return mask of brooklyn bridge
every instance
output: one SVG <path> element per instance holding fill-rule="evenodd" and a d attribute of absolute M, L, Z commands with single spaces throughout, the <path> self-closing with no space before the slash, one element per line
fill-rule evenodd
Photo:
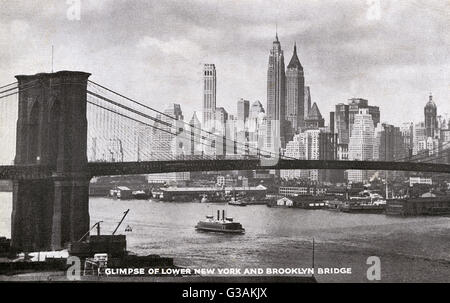
<path fill-rule="evenodd" d="M 444 145 L 437 149 L 390 161 L 322 160 L 301 160 L 288 157 L 279 152 L 269 151 L 218 134 L 185 122 L 88 79 L 89 73 L 74 71 L 15 76 L 17 81 L 0 87 L 0 103 L 8 103 L 13 110 L 10 114 L 15 124 L 7 127 L 5 123 L 0 124 L 0 137 L 3 149 L 8 149 L 10 145 L 15 145 L 15 156 L 13 161 L 0 161 L 0 180 L 13 180 L 13 201 L 11 235 L 11 246 L 17 250 L 24 251 L 51 249 L 60 249 L 70 242 L 77 241 L 89 230 L 89 183 L 92 178 L 98 176 L 143 174 L 192 171 L 247 170 L 270 169 L 329 169 L 384 170 L 450 173 L 449 147 Z M 155 136 L 167 136 L 174 139 L 174 149 L 183 149 L 180 153 L 159 152 L 151 140 Z"/>

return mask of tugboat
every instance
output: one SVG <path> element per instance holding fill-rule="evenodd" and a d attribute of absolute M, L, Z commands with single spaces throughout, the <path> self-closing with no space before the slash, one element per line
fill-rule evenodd
<path fill-rule="evenodd" d="M 150 198 L 150 195 L 145 192 L 146 191 L 140 190 L 136 190 L 138 191 L 133 191 L 132 194 L 133 199 L 140 200 L 146 200 Z"/>
<path fill-rule="evenodd" d="M 217 219 L 214 219 L 214 216 L 210 215 L 206 216 L 206 220 L 200 220 L 194 228 L 199 231 L 216 232 L 224 233 L 241 234 L 245 233 L 245 230 L 239 222 L 233 222 L 233 218 L 229 217 L 225 217 L 225 210 L 222 211 L 222 220 L 220 220 L 220 212 L 218 209 L 217 214 Z"/>
<path fill-rule="evenodd" d="M 228 203 L 229 205 L 238 206 L 247 206 L 247 203 L 245 202 L 241 199 L 237 199 L 236 197 L 236 193 L 234 190 L 234 195 Z"/>
<path fill-rule="evenodd" d="M 203 203 L 222 203 L 227 202 L 227 200 L 224 196 L 220 195 L 208 195 L 204 194 L 201 199 L 200 202 Z"/>
<path fill-rule="evenodd" d="M 247 206 L 247 203 L 245 201 L 238 199 L 236 200 L 233 196 L 230 201 L 228 203 L 229 205 L 238 206 Z"/>

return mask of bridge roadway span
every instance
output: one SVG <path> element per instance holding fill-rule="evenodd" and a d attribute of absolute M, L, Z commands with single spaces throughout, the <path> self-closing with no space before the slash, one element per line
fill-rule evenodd
<path fill-rule="evenodd" d="M 450 164 L 425 163 L 407 162 L 373 161 L 353 161 L 331 160 L 294 160 L 280 159 L 276 164 L 266 165 L 262 165 L 259 159 L 241 159 L 237 160 L 225 159 L 223 160 L 182 160 L 160 161 L 128 162 L 115 162 L 111 163 L 101 162 L 94 162 L 88 163 L 87 171 L 87 175 L 91 177 L 98 176 L 144 174 L 174 172 L 199 171 L 244 170 L 265 169 L 350 169 L 373 170 L 405 171 L 450 173 Z M 54 171 L 51 167 L 36 165 L 12 165 L 8 166 L 0 166 L 0 180 L 27 180 L 51 178 Z"/>

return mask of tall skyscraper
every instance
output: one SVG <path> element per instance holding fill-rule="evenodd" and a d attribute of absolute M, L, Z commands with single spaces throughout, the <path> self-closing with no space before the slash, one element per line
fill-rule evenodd
<path fill-rule="evenodd" d="M 284 147 L 285 143 L 284 132 L 286 123 L 285 122 L 285 114 L 286 104 L 285 100 L 286 90 L 286 81 L 284 59 L 283 53 L 277 34 L 276 38 L 270 51 L 267 76 L 267 116 L 268 128 L 267 132 L 266 145 L 269 150 L 278 151 L 276 150 L 279 146 Z M 274 140 L 279 140 L 278 142 Z"/>
<path fill-rule="evenodd" d="M 305 92 L 305 84 L 303 68 L 298 58 L 297 53 L 296 44 L 294 44 L 294 49 L 292 57 L 287 67 L 286 76 L 286 120 L 289 121 L 290 126 L 294 132 L 298 131 L 304 125 L 305 111 L 305 104 L 304 100 Z"/>
<path fill-rule="evenodd" d="M 266 117 L 264 108 L 260 101 L 254 101 L 251 106 L 249 111 L 248 126 L 248 131 L 251 132 L 258 132 L 258 126 L 263 118 Z"/>
<path fill-rule="evenodd" d="M 166 115 L 157 115 L 157 119 L 162 120 L 163 123 L 154 122 L 159 129 L 164 129 L 166 132 L 155 129 L 153 141 L 154 145 L 154 150 L 151 152 L 161 159 L 170 155 L 174 155 L 174 156 L 182 154 L 186 143 L 184 135 L 176 136 L 173 134 L 180 134 L 184 133 L 184 129 L 183 116 L 180 104 L 171 103 L 163 112 Z M 172 124 L 170 126 L 166 124 Z"/>
<path fill-rule="evenodd" d="M 380 160 L 380 154 L 381 140 L 382 134 L 384 129 L 382 125 L 378 125 L 374 130 L 373 147 L 373 154 L 372 159 L 375 160 Z"/>
<path fill-rule="evenodd" d="M 287 142 L 284 155 L 290 157 L 297 159 L 312 160 L 333 160 L 337 158 L 336 139 L 336 135 L 326 131 L 323 129 L 308 129 L 310 130 L 305 130 L 295 135 L 291 141 Z M 281 170 L 279 175 L 283 178 L 288 179 L 298 178 L 303 179 L 308 179 L 312 181 L 324 181 L 332 177 L 329 171 L 313 169 L 311 170 Z"/>
<path fill-rule="evenodd" d="M 201 123 L 198 118 L 196 112 L 194 111 L 193 115 L 189 123 L 190 126 L 191 124 L 191 126 L 196 128 L 195 131 L 199 133 L 200 131 L 201 127 Z M 199 127 L 200 129 L 198 129 Z"/>
<path fill-rule="evenodd" d="M 248 123 L 248 137 L 249 145 L 253 148 L 258 148 L 263 149 L 263 143 L 265 135 L 264 125 L 263 124 L 266 117 L 264 108 L 260 101 L 254 101 L 251 106 L 250 109 Z"/>
<path fill-rule="evenodd" d="M 337 134 L 333 132 L 326 130 L 322 129 L 319 138 L 319 160 L 337 160 Z M 341 170 L 319 170 L 318 174 L 320 181 L 331 182 L 342 182 L 344 178 L 344 172 Z"/>
<path fill-rule="evenodd" d="M 423 142 L 425 142 L 427 137 L 426 134 L 426 129 L 425 124 L 424 122 L 420 122 L 413 125 L 412 135 L 413 137 L 413 142 L 412 155 L 416 155 L 422 150 L 427 148 L 425 147 Z"/>
<path fill-rule="evenodd" d="M 214 119 L 214 113 L 216 109 L 216 85 L 217 81 L 216 76 L 216 70 L 214 64 L 204 64 L 203 75 L 203 123 L 204 127 L 209 128 L 213 125 L 209 122 Z"/>
<path fill-rule="evenodd" d="M 250 102 L 241 98 L 242 99 L 238 100 L 237 107 L 237 117 L 238 121 L 242 121 L 245 123 L 249 117 Z"/>
<path fill-rule="evenodd" d="M 407 150 L 407 156 L 412 156 L 413 145 L 413 141 L 414 135 L 413 137 L 414 124 L 411 122 L 404 122 L 400 127 L 400 131 L 402 135 L 404 142 L 405 149 Z"/>
<path fill-rule="evenodd" d="M 216 108 L 216 109 L 214 117 L 216 125 L 214 127 L 216 131 L 223 135 L 227 134 L 226 133 L 226 126 L 228 119 L 228 112 L 222 107 L 221 107 Z"/>
<path fill-rule="evenodd" d="M 364 108 L 359 110 L 359 113 L 354 115 L 354 120 L 352 133 L 350 135 L 348 151 L 350 160 L 354 160 L 365 161 L 373 159 L 374 128 L 372 117 L 369 113 L 369 109 Z M 354 182 L 363 182 L 368 180 L 368 171 L 362 170 L 348 170 L 348 180 Z"/>
<path fill-rule="evenodd" d="M 255 118 L 261 113 L 265 113 L 264 107 L 263 106 L 260 101 L 257 100 L 253 102 L 250 108 L 249 114 L 249 118 Z"/>
<path fill-rule="evenodd" d="M 345 104 L 341 103 L 340 103 L 335 106 L 334 125 L 334 130 L 338 135 L 338 143 L 341 144 L 348 144 L 349 142 L 349 106 Z"/>
<path fill-rule="evenodd" d="M 303 132 L 295 135 L 291 141 L 287 142 L 285 150 L 284 155 L 293 158 L 303 160 L 308 160 L 308 148 L 310 148 L 310 145 L 308 145 L 308 137 L 307 133 Z M 309 170 L 280 170 L 280 177 L 286 179 L 292 179 L 296 178 L 301 179 L 309 179 Z"/>
<path fill-rule="evenodd" d="M 433 101 L 432 99 L 432 95 L 430 93 L 429 100 L 424 109 L 425 126 L 426 130 L 426 136 L 434 138 L 436 134 L 437 126 L 437 109 L 436 105 Z"/>
<path fill-rule="evenodd" d="M 310 88 L 309 86 L 305 86 L 304 93 L 304 118 L 306 119 L 308 116 L 309 112 L 311 109 L 311 95 Z"/>
<path fill-rule="evenodd" d="M 335 130 L 335 112 L 330 112 L 330 118 L 329 116 L 330 121 L 329 122 L 328 129 L 331 133 L 335 134 L 336 133 Z"/>
<path fill-rule="evenodd" d="M 237 119 L 235 120 L 236 136 L 237 141 L 243 143 L 247 143 L 249 139 L 248 126 L 249 118 L 250 102 L 241 98 L 237 103 Z"/>
<path fill-rule="evenodd" d="M 159 114 L 155 117 L 163 122 L 161 123 L 155 121 L 155 127 L 152 131 L 151 140 L 150 159 L 155 160 L 167 159 L 167 157 L 174 157 L 181 156 L 185 154 L 190 154 L 191 151 L 189 133 L 185 133 L 185 126 L 183 120 L 184 119 L 180 104 L 172 103 L 163 111 L 164 115 Z M 172 172 L 174 173 L 158 174 L 150 174 L 148 177 L 149 182 L 154 182 L 162 180 L 176 182 L 189 180 L 190 176 L 190 172 Z M 143 151 L 143 156 L 147 157 L 147 155 Z"/>
<path fill-rule="evenodd" d="M 192 155 L 201 154 L 202 148 L 202 143 L 201 134 L 202 136 L 201 127 L 201 123 L 198 118 L 196 112 L 194 111 L 193 115 L 189 123 L 189 132 L 187 135 L 190 139 L 190 154 Z"/>
<path fill-rule="evenodd" d="M 374 126 L 374 127 L 378 127 L 377 126 L 380 121 L 380 111 L 378 106 L 371 106 L 368 104 L 368 100 L 360 98 L 352 98 L 348 100 L 349 110 L 349 130 L 351 135 L 352 130 L 352 126 L 354 122 L 354 119 L 355 115 L 359 114 L 359 110 L 362 109 L 368 109 L 368 113 L 371 115 Z"/>
<path fill-rule="evenodd" d="M 169 105 L 164 111 L 165 114 L 177 120 L 183 121 L 184 118 L 182 112 L 180 104 L 173 103 Z M 162 119 L 170 121 L 171 119 L 167 117 L 165 117 Z"/>
<path fill-rule="evenodd" d="M 408 151 L 405 141 L 404 137 L 400 128 L 390 124 L 382 123 L 381 127 L 379 148 L 378 157 L 379 160 L 388 161 L 393 161 L 404 158 L 408 155 Z"/>

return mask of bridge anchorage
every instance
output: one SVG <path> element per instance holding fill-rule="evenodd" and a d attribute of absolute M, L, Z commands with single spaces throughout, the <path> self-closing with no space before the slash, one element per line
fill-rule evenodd
<path fill-rule="evenodd" d="M 301 160 L 291 158 L 250 146 L 246 143 L 238 142 L 187 123 L 177 118 L 138 102 L 90 80 L 89 73 L 73 71 L 17 76 L 17 87 L 1 86 L 0 101 L 9 96 L 18 94 L 18 107 L 16 143 L 16 154 L 13 165 L 0 165 L 0 179 L 13 180 L 13 202 L 11 234 L 11 246 L 18 251 L 59 249 L 81 238 L 89 228 L 89 183 L 91 178 L 97 176 L 143 174 L 196 171 L 245 170 L 268 169 L 320 169 L 393 170 L 450 173 L 450 148 L 441 146 L 430 155 L 420 153 L 414 156 L 392 161 L 371 161 Z M 180 146 L 183 152 L 172 155 L 167 152 L 167 146 L 154 145 L 154 141 L 161 141 L 168 145 L 175 141 L 176 151 Z"/>

